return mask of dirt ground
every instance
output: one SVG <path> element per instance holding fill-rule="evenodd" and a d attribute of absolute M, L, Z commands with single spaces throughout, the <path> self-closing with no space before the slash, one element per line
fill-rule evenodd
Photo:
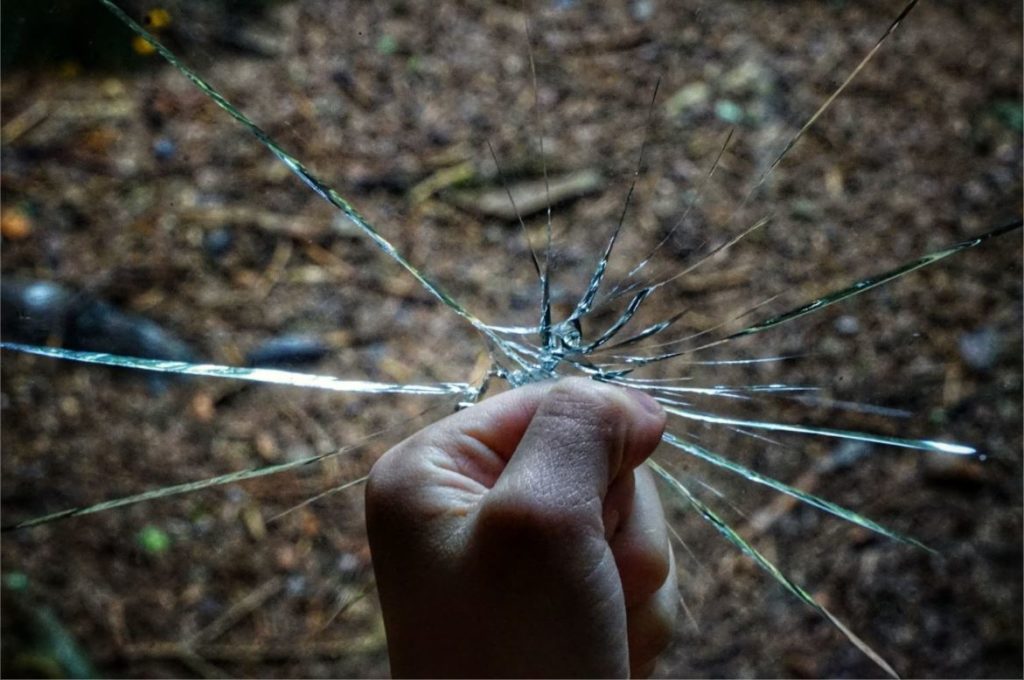
<path fill-rule="evenodd" d="M 277 2 L 243 13 L 211 3 L 161 3 L 171 20 L 159 33 L 176 52 L 289 150 L 352 201 L 407 257 L 489 322 L 524 325 L 536 321 L 537 297 L 526 245 L 516 224 L 486 200 L 503 189 L 486 144 L 492 143 L 508 182 L 517 190 L 542 177 L 538 131 L 553 178 L 588 170 L 588 184 L 554 209 L 556 312 L 570 310 L 622 209 L 657 84 L 645 158 L 610 275 L 616 281 L 669 234 L 648 270 L 653 277 L 677 273 L 765 216 L 771 223 L 663 290 L 646 304 L 647 323 L 689 308 L 677 333 L 719 335 L 1020 217 L 1021 189 L 1021 3 L 922 2 L 843 95 L 752 195 L 744 198 L 787 141 L 856 65 L 902 8 L 901 1 L 537 3 L 350 2 Z M 23 662 L 17 673 L 53 674 L 45 652 L 18 656 L 15 631 L 47 617 L 76 640 L 97 674 L 109 676 L 384 676 L 388 665 L 361 513 L 361 486 L 336 493 L 275 518 L 318 493 L 363 475 L 390 444 L 455 407 L 452 400 L 346 395 L 200 379 L 156 381 L 132 373 L 4 352 L 2 366 L 3 524 L 164 486 L 350 447 L 320 466 L 3 534 L 5 664 Z M 692 376 L 694 385 L 786 383 L 821 387 L 816 400 L 698 401 L 696 406 L 733 415 L 968 443 L 987 454 L 982 461 L 785 433 L 768 441 L 742 432 L 677 423 L 671 427 L 768 474 L 832 500 L 925 542 L 936 554 L 883 539 L 665 449 L 657 454 L 745 537 L 909 677 L 1018 677 L 1022 676 L 1022 385 L 1021 236 L 1019 230 L 872 292 L 764 333 L 644 369 L 646 377 Z M 123 68 L 98 70 L 81 54 L 29 68 L 6 67 L 2 84 L 3 282 L 56 281 L 77 300 L 103 301 L 180 337 L 201 360 L 236 365 L 267 340 L 297 334 L 318 338 L 327 355 L 303 371 L 398 383 L 479 380 L 489 364 L 479 337 L 290 174 L 224 113 L 157 57 L 130 53 Z M 667 492 L 686 613 L 658 674 L 667 677 L 876 677 L 881 672 L 826 621 L 793 599 Z M 134 336 L 100 323 L 89 341 L 131 354 Z M 524 24 L 528 16 L 535 46 L 540 120 L 535 110 Z M 760 364 L 708 366 L 691 362 L 781 356 L 798 358 Z M 541 210 L 525 218 L 536 243 L 543 242 Z M 698 190 L 732 129 L 732 137 L 714 176 Z M 615 318 L 604 311 L 584 327 L 591 334 Z M 103 38 L 120 50 L 132 36 L 117 32 Z"/>

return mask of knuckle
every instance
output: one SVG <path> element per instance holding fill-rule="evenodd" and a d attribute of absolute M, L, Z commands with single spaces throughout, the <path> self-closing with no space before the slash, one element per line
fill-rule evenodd
<path fill-rule="evenodd" d="M 476 521 L 475 532 L 477 540 L 483 545 L 496 547 L 502 551 L 521 552 L 525 554 L 548 554 L 554 551 L 564 551 L 566 546 L 576 544 L 592 531 L 591 511 L 582 507 L 526 497 L 518 494 L 505 493 L 488 499 L 481 507 Z"/>
<path fill-rule="evenodd" d="M 628 414 L 625 406 L 612 390 L 589 379 L 575 378 L 568 378 L 559 381 L 550 390 L 541 411 L 542 415 L 557 421 L 569 422 L 577 427 L 583 426 L 611 437 Z"/>
<path fill-rule="evenodd" d="M 368 476 L 365 495 L 368 503 L 385 499 L 392 494 L 397 485 L 398 477 L 395 473 L 395 469 L 393 451 L 389 451 L 379 458 L 372 467 Z"/>
<path fill-rule="evenodd" d="M 394 507 L 401 507 L 401 500 L 409 497 L 418 483 L 418 476 L 415 470 L 410 469 L 409 460 L 406 450 L 408 443 L 403 443 L 389 450 L 374 463 L 368 475 L 365 492 L 366 507 L 368 512 Z"/>

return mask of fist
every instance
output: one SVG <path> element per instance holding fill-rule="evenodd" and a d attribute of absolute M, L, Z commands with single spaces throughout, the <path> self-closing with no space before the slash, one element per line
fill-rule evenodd
<path fill-rule="evenodd" d="M 665 413 L 651 397 L 582 378 L 532 385 L 501 394 L 430 426 L 388 451 L 372 469 L 366 491 L 367 527 L 394 675 L 445 677 L 616 677 L 648 675 L 671 636 L 678 599 L 673 561 L 663 512 L 652 477 L 641 465 L 657 446 L 665 425 Z"/>

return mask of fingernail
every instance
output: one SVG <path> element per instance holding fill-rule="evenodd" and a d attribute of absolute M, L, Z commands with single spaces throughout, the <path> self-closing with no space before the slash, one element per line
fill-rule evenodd
<path fill-rule="evenodd" d="M 660 416 L 663 412 L 661 405 L 651 396 L 643 392 L 632 389 L 626 390 L 633 399 L 635 403 L 641 407 L 646 412 L 651 415 Z"/>

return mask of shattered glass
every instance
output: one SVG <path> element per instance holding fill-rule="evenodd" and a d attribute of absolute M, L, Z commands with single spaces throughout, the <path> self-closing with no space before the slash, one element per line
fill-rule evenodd
<path fill-rule="evenodd" d="M 199 22 L 167 37 L 108 0 L 99 1 L 173 66 L 140 76 L 160 120 L 145 168 L 173 176 L 167 187 L 132 186 L 137 164 L 104 170 L 121 179 L 104 199 L 133 243 L 120 277 L 147 277 L 155 259 L 137 253 L 171 246 L 195 249 L 192 261 L 216 272 L 224 287 L 190 286 L 189 271 L 176 261 L 159 284 L 125 296 L 130 314 L 103 305 L 95 292 L 25 285 L 32 252 L 5 266 L 5 289 L 44 291 L 72 311 L 21 338 L 4 337 L 6 389 L 23 393 L 4 401 L 29 405 L 27 390 L 69 396 L 51 376 L 60 369 L 21 354 L 192 378 L 129 388 L 135 398 L 154 400 L 136 415 L 200 440 L 209 428 L 236 428 L 221 449 L 227 471 L 202 477 L 162 469 L 157 480 L 139 472 L 132 490 L 79 489 L 73 477 L 55 498 L 36 497 L 10 511 L 4 524 L 31 543 L 54 539 L 22 532 L 29 527 L 205 489 L 335 461 L 335 467 L 283 500 L 235 503 L 257 513 L 244 530 L 314 507 L 320 495 L 359 486 L 373 454 L 340 468 L 337 461 L 374 445 L 376 452 L 422 424 L 503 388 L 572 374 L 647 391 L 665 406 L 671 422 L 653 469 L 665 483 L 666 501 L 689 511 L 676 527 L 683 542 L 701 519 L 793 595 L 818 612 L 877 665 L 894 676 L 887 645 L 867 644 L 786 568 L 785 554 L 767 556 L 753 536 L 771 529 L 743 513 L 771 506 L 748 487 L 761 486 L 929 555 L 932 542 L 896 511 L 882 518 L 800 488 L 851 463 L 824 468 L 820 461 L 844 456 L 878 473 L 915 464 L 894 451 L 980 462 L 986 456 L 1019 473 L 1019 452 L 975 440 L 977 424 L 956 421 L 964 396 L 936 394 L 966 381 L 949 349 L 918 332 L 948 293 L 969 292 L 965 301 L 988 309 L 1011 345 L 1020 339 L 1019 290 L 1006 285 L 1020 269 L 1019 253 L 1000 253 L 1000 244 L 1019 244 L 1019 133 L 983 129 L 996 140 L 972 147 L 969 166 L 945 168 L 953 185 L 998 166 L 1008 193 L 962 214 L 915 216 L 916 188 L 941 181 L 921 170 L 872 198 L 869 172 L 850 169 L 861 150 L 846 138 L 886 138 L 857 124 L 874 66 L 928 8 L 912 3 L 868 14 L 841 55 L 815 44 L 829 70 L 814 101 L 807 92 L 779 101 L 789 64 L 725 50 L 737 63 L 712 86 L 682 70 L 662 74 L 671 34 L 653 37 L 651 28 L 598 31 L 574 44 L 564 15 L 582 8 L 550 8 L 534 17 L 500 7 L 465 14 L 446 7 L 435 19 L 453 33 L 421 45 L 398 10 L 396 37 L 373 9 L 351 26 L 363 51 L 403 58 L 388 103 L 358 71 L 359 55 L 313 58 L 342 94 L 307 92 L 290 102 L 254 69 L 245 83 L 222 77 L 224 36 L 252 51 L 286 49 L 261 42 L 266 34 L 240 26 L 221 34 Z M 519 83 L 467 100 L 459 131 L 415 128 L 443 127 L 445 108 L 430 101 L 438 73 L 459 70 L 459 25 L 474 21 L 497 33 L 519 34 L 519 51 L 495 58 Z M 631 78 L 604 61 L 620 41 L 636 50 L 628 112 L 619 134 L 630 137 L 606 160 L 566 148 L 586 145 L 601 112 L 560 107 L 574 69 L 608 69 L 618 84 Z M 331 350 L 315 371 L 246 364 L 237 342 L 256 347 L 262 304 Z M 147 308 L 183 320 L 196 313 L 208 364 L 153 331 L 137 331 L 159 349 L 132 354 L 78 329 L 141 328 Z M 217 232 L 259 230 L 255 253 L 234 272 L 217 264 Z M 376 116 L 398 116 L 401 131 L 440 139 L 430 159 L 415 161 L 407 138 L 381 142 L 369 126 Z M 260 400 L 276 400 L 298 430 L 269 437 L 292 442 L 288 449 L 244 427 L 245 416 L 262 418 Z M 274 16 L 321 50 L 324 34 L 309 28 L 328 10 L 283 2 Z M 19 452 L 4 464 L 6 499 L 13 473 L 22 497 L 25 465 L 40 470 L 30 487 L 43 494 L 52 464 Z M 286 149 L 316 147 L 319 141 L 353 165 L 381 165 L 385 171 L 352 174 Z M 1020 387 L 1020 361 L 1006 349 L 1000 371 L 981 372 L 991 394 Z M 702 7 L 681 12 L 702 29 L 731 23 L 730 12 Z M 933 298 L 900 285 L 972 255 L 976 258 L 935 277 Z M 784 179 L 789 165 L 821 164 L 820 187 Z M 498 97 L 513 97 L 504 129 L 479 121 L 481 105 L 502 112 Z M 322 140 L 308 141 L 289 119 L 323 118 Z M 9 323 L 8 310 L 38 304 L 24 296 L 5 303 L 5 328 L 41 316 L 22 313 Z M 6 430 L 5 441 L 52 441 L 49 431 Z M 86 281 L 104 271 L 86 256 L 67 278 Z M 199 377 L 272 384 L 257 395 Z M 349 393 L 342 402 L 306 402 L 302 390 Z M 580 180 L 565 159 L 576 154 L 598 167 Z M 74 372 L 63 380 L 130 380 L 128 376 Z M 162 514 L 161 505 L 140 505 L 125 523 Z M 314 288 L 307 311 L 288 318 L 304 287 Z M 353 130 L 329 124 L 345 105 L 363 112 L 345 116 Z M 693 134 L 695 157 L 681 160 L 680 139 Z M 905 125 L 923 102 L 912 98 L 897 116 Z M 77 401 L 63 411 L 114 417 Z M 216 516 L 206 501 L 195 502 L 188 517 Z M 314 66 L 290 57 L 297 84 Z M 258 166 L 257 185 L 247 185 L 240 163 Z M 308 204 L 289 174 L 327 206 Z M 187 410 L 199 427 L 174 423 L 175 411 Z M 346 288 L 344 303 L 323 301 L 335 286 Z M 177 527 L 182 539 L 199 535 L 195 522 Z M 169 5 L 168 15 L 186 22 L 190 9 Z M 1009 274 L 990 285 L 985 275 L 998 265 Z M 836 218 L 852 199 L 868 207 Z M 874 204 L 903 206 L 898 214 L 876 212 Z M 271 116 L 265 107 L 276 100 L 289 111 Z M 1000 421 L 1019 432 L 1020 412 Z M 253 122 L 247 99 L 270 124 Z M 258 143 L 278 162 L 274 167 L 256 152 Z M 185 295 L 175 303 L 165 297 L 180 286 Z M 123 99 L 131 81 L 110 88 Z M 228 171 L 202 173 L 222 160 Z"/>

